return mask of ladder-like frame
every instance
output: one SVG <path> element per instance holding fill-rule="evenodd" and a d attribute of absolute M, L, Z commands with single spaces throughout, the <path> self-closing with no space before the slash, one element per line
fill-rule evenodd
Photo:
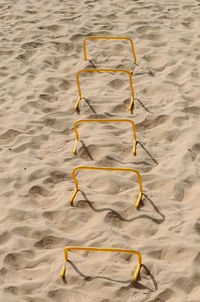
<path fill-rule="evenodd" d="M 124 69 L 101 68 L 100 69 L 92 68 L 85 68 L 87 69 L 82 69 L 77 72 L 76 77 L 77 84 L 78 90 L 78 94 L 79 94 L 78 98 L 74 107 L 74 110 L 77 110 L 79 103 L 82 97 L 81 95 L 81 91 L 79 79 L 79 76 L 81 72 L 123 72 L 128 74 L 129 76 L 130 87 L 131 91 L 131 96 L 132 94 L 131 100 L 129 105 L 128 110 L 131 111 L 133 105 L 134 99 L 134 91 L 132 81 L 132 72 Z"/>
<path fill-rule="evenodd" d="M 75 187 L 74 191 L 69 200 L 69 204 L 71 204 L 73 201 L 78 191 L 78 181 L 75 174 L 76 171 L 82 169 L 99 170 L 119 171 L 128 171 L 136 173 L 138 178 L 139 186 L 139 194 L 137 200 L 135 204 L 135 208 L 139 208 L 138 207 L 142 198 L 142 182 L 140 173 L 136 170 L 131 168 L 110 167 L 105 167 L 87 166 L 76 166 L 72 171 L 72 177 L 75 183 Z"/>
<path fill-rule="evenodd" d="M 79 119 L 81 120 L 77 120 L 74 124 L 74 131 L 76 135 L 76 139 L 73 150 L 73 154 L 76 154 L 76 149 L 79 137 L 79 135 L 77 129 L 77 124 L 85 122 L 110 122 L 108 123 L 117 122 L 128 122 L 132 124 L 133 134 L 133 139 L 134 143 L 133 146 L 133 150 L 132 152 L 134 156 L 136 153 L 136 145 L 137 143 L 136 138 L 136 134 L 135 125 L 133 121 L 129 119 Z"/>
<path fill-rule="evenodd" d="M 68 260 L 68 251 L 73 250 L 81 250 L 94 251 L 98 251 L 115 252 L 120 252 L 136 254 L 138 257 L 138 265 L 134 274 L 132 278 L 133 281 L 136 281 L 141 267 L 142 262 L 142 258 L 140 252 L 130 249 L 112 248 L 108 248 L 90 247 L 72 246 L 68 246 L 64 248 L 65 262 L 65 264 Z M 63 265 L 60 275 L 61 278 L 64 278 L 66 269 L 66 265 Z"/>
<path fill-rule="evenodd" d="M 115 37 L 109 36 L 89 36 L 85 38 L 83 42 L 83 43 L 84 59 L 87 60 L 86 47 L 86 41 L 89 39 L 121 39 L 119 40 L 124 39 L 130 41 L 133 55 L 133 58 L 136 65 L 136 57 L 134 49 L 134 47 L 132 39 L 131 39 L 128 37 L 117 37 L 113 36 Z"/>

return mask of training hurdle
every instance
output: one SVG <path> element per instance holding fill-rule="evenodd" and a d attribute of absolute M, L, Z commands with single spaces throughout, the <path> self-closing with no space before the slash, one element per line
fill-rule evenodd
<path fill-rule="evenodd" d="M 129 75 L 129 79 L 131 91 L 131 96 L 132 94 L 131 100 L 128 109 L 130 112 L 134 101 L 134 91 L 132 81 L 132 72 L 124 69 L 113 69 L 107 68 L 109 69 L 102 68 L 98 69 L 94 68 L 87 68 L 78 71 L 76 77 L 77 82 L 78 92 L 79 95 L 76 103 L 74 107 L 74 110 L 77 110 L 79 103 L 82 97 L 81 96 L 81 91 L 80 87 L 79 76 L 81 72 L 112 72 L 123 72 L 128 74 Z"/>
<path fill-rule="evenodd" d="M 77 129 L 77 124 L 84 122 L 110 122 L 108 123 L 117 122 L 130 122 L 132 124 L 133 132 L 133 139 L 134 141 L 133 150 L 132 152 L 134 156 L 136 152 L 136 143 L 137 145 L 136 138 L 136 134 L 135 125 L 133 121 L 129 119 L 80 119 L 82 120 L 77 120 L 74 124 L 74 131 L 76 135 L 76 139 L 73 150 L 73 154 L 76 154 L 76 149 L 79 137 L 79 135 Z"/>
<path fill-rule="evenodd" d="M 118 39 L 122 40 L 121 39 L 130 41 L 133 55 L 134 61 L 136 65 L 136 57 L 134 49 L 134 47 L 132 39 L 131 39 L 127 37 L 120 37 L 104 36 L 89 36 L 85 38 L 83 42 L 83 43 L 84 59 L 87 60 L 86 47 L 86 41 L 89 39 Z"/>
<path fill-rule="evenodd" d="M 142 182 L 140 173 L 136 170 L 131 168 L 127 168 L 111 167 L 105 167 L 87 166 L 76 166 L 72 171 L 72 177 L 75 183 L 75 187 L 74 191 L 69 200 L 69 204 L 71 204 L 75 197 L 78 191 L 78 181 L 75 175 L 75 172 L 78 170 L 82 169 L 99 170 L 119 171 L 128 171 L 136 173 L 138 178 L 139 186 L 139 194 L 135 204 L 135 208 L 139 208 L 138 207 L 142 198 Z"/>
<path fill-rule="evenodd" d="M 111 248 L 107 248 L 89 247 L 71 246 L 70 246 L 64 248 L 65 261 L 65 265 L 63 265 L 60 275 L 61 278 L 64 278 L 66 269 L 66 263 L 68 260 L 68 251 L 73 250 L 81 250 L 94 251 L 98 251 L 115 252 L 120 252 L 136 254 L 138 257 L 138 265 L 134 274 L 132 278 L 132 281 L 136 281 L 141 267 L 142 262 L 142 258 L 140 252 L 130 249 Z"/>

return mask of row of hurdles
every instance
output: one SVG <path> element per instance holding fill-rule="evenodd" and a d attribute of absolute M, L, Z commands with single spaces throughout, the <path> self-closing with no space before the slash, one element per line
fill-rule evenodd
<path fill-rule="evenodd" d="M 66 263 L 68 260 L 68 251 L 75 250 L 99 251 L 110 252 L 118 252 L 136 254 L 138 257 L 138 264 L 134 274 L 131 280 L 136 281 L 138 277 L 142 263 L 142 258 L 140 252 L 132 249 L 116 248 L 89 247 L 79 246 L 68 246 L 64 248 L 64 257 L 65 263 L 62 268 L 60 275 L 61 279 L 65 277 L 66 267 Z M 75 188 L 68 202 L 71 205 L 78 191 L 78 181 L 76 177 L 75 172 L 82 169 L 95 170 L 120 171 L 124 171 L 136 173 L 138 179 L 139 185 L 139 193 L 137 199 L 135 203 L 135 208 L 138 208 L 141 200 L 142 200 L 142 181 L 140 173 L 136 170 L 131 168 L 111 167 L 82 166 L 76 166 L 72 171 L 72 177 L 75 184 Z M 129 105 L 128 110 L 131 111 L 134 101 L 134 91 L 132 82 L 132 78 L 133 70 L 129 71 L 124 69 L 99 68 L 87 68 L 78 71 L 76 75 L 77 86 L 78 90 L 78 98 L 74 107 L 75 112 L 78 109 L 79 103 L 82 98 L 79 79 L 80 72 L 123 72 L 128 74 L 131 92 L 131 100 Z M 122 119 L 118 119 L 83 119 L 77 120 L 74 124 L 74 130 L 76 138 L 73 150 L 73 154 L 77 154 L 77 146 L 79 138 L 79 134 L 77 130 L 77 125 L 81 123 L 102 122 L 110 123 L 117 122 L 126 122 L 131 123 L 133 132 L 133 146 L 132 153 L 135 157 L 136 153 L 136 145 L 137 145 L 135 124 L 132 120 L 124 118 Z M 86 41 L 90 39 L 108 39 L 127 40 L 130 42 L 134 61 L 136 65 L 136 57 L 132 40 L 127 37 L 117 37 L 95 36 L 89 36 L 84 39 L 83 44 L 84 59 L 87 60 Z"/>

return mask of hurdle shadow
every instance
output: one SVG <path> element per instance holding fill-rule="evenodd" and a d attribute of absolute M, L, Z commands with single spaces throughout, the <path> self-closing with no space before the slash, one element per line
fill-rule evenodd
<path fill-rule="evenodd" d="M 138 142 L 136 144 L 140 145 L 142 149 L 143 149 L 153 162 L 157 165 L 159 164 L 158 162 L 147 149 L 140 141 L 136 141 Z M 84 149 L 88 156 L 92 161 L 94 160 L 92 156 L 87 147 L 83 141 L 84 140 L 79 140 L 81 143 Z M 125 163 L 121 161 L 114 158 L 114 157 L 107 155 L 109 156 L 106 156 L 108 159 L 118 162 L 122 164 L 123 164 Z M 145 161 L 139 161 L 141 162 L 136 162 L 133 164 L 142 164 L 151 165 L 147 162 Z M 131 163 L 131 164 L 134 162 L 130 161 L 132 162 L 128 162 L 126 163 Z M 136 156 L 137 154 L 137 147 L 136 149 Z"/>
<path fill-rule="evenodd" d="M 87 98 L 83 97 L 82 96 L 81 100 L 84 100 L 86 104 L 87 104 L 89 109 L 90 109 L 93 114 L 98 114 L 94 108 L 91 104 L 91 100 Z M 140 99 L 136 98 L 133 100 L 136 101 L 145 109 L 145 111 L 151 114 L 153 114 L 153 112 L 152 112 L 144 105 Z M 132 114 L 130 115 L 133 115 L 135 107 L 135 103 L 133 103 L 130 113 Z M 78 105 L 77 111 L 76 109 L 77 114 L 80 114 L 80 110 Z M 127 102 L 125 101 L 124 100 L 125 104 L 129 105 L 127 104 L 129 104 L 128 99 Z"/>
<path fill-rule="evenodd" d="M 140 99 L 136 98 L 133 99 L 138 102 L 143 108 L 145 111 L 151 114 L 155 114 L 149 110 L 143 103 Z"/>
<path fill-rule="evenodd" d="M 141 147 L 151 159 L 156 165 L 160 164 L 158 162 L 147 149 L 140 141 L 137 141 L 137 144 L 141 146 Z"/>
<path fill-rule="evenodd" d="M 106 159 L 112 160 L 118 163 L 123 164 L 128 164 L 141 165 L 143 164 L 148 166 L 152 166 L 151 164 L 146 161 L 143 160 L 141 161 L 136 162 L 132 161 L 126 162 L 126 163 L 119 160 L 109 155 L 108 156 L 107 154 Z"/>
<path fill-rule="evenodd" d="M 87 98 L 84 97 L 81 99 L 85 100 L 86 103 L 92 112 L 93 114 L 97 114 L 97 113 L 94 108 L 91 104 L 91 100 Z"/>
<path fill-rule="evenodd" d="M 113 214 L 114 214 L 115 218 L 116 218 L 122 221 L 127 222 L 129 223 L 139 219 L 148 219 L 157 224 L 159 224 L 163 223 L 165 219 L 165 215 L 160 211 L 150 197 L 148 197 L 146 193 L 143 193 L 143 197 L 145 197 L 145 201 L 146 201 L 151 205 L 153 209 L 160 217 L 161 218 L 155 218 L 147 214 L 140 214 L 139 216 L 128 218 L 128 219 L 122 216 L 122 215 L 112 208 L 108 207 L 104 208 L 96 208 L 93 204 L 87 197 L 85 193 L 81 190 L 79 188 L 79 191 L 82 195 L 84 199 L 85 200 L 78 200 L 76 204 L 77 208 L 79 206 L 80 202 L 85 202 L 93 211 L 98 213 L 103 212 L 109 212 Z M 139 212 L 141 209 L 141 208 L 145 206 L 144 201 L 143 199 L 142 199 L 138 208 Z M 71 205 L 74 206 L 75 206 L 73 201 Z"/>
<path fill-rule="evenodd" d="M 87 147 L 83 141 L 84 140 L 78 140 L 81 142 L 82 146 L 83 147 L 85 152 L 91 161 L 95 160 L 94 159 L 89 151 Z"/>
<path fill-rule="evenodd" d="M 151 114 L 152 114 L 154 113 L 150 111 L 143 103 L 140 99 L 136 98 L 134 98 L 134 102 L 131 108 L 131 109 L 130 113 L 131 111 L 131 115 L 133 115 L 135 108 L 135 101 L 137 101 L 145 111 Z"/>
<path fill-rule="evenodd" d="M 83 97 L 82 97 L 80 101 L 82 100 L 86 101 L 84 102 L 86 103 L 93 114 L 98 114 L 95 110 L 93 106 L 92 106 L 90 102 L 92 101 L 87 98 Z M 80 114 L 80 110 L 79 105 L 76 110 L 76 112 L 79 116 Z"/>
<path fill-rule="evenodd" d="M 82 97 L 81 100 L 84 100 L 91 112 L 92 113 L 96 115 L 98 115 L 98 114 L 94 108 L 93 105 L 91 105 L 92 100 L 85 97 Z M 124 102 L 128 107 L 130 100 L 128 99 L 127 98 Z M 131 111 L 131 115 L 133 115 L 133 111 L 134 105 L 133 103 Z M 79 106 L 76 111 L 77 111 L 78 114 L 80 114 L 80 111 Z M 123 105 L 123 103 L 121 104 L 119 104 L 119 106 Z M 105 114 L 109 114 L 105 112 L 104 114 L 107 115 Z M 102 115 L 102 113 L 99 114 Z"/>
<path fill-rule="evenodd" d="M 97 68 L 95 64 L 92 60 L 93 59 L 89 59 L 88 61 L 91 65 L 93 69 L 94 67 L 96 69 Z M 87 68 L 89 68 L 88 66 Z"/>
<path fill-rule="evenodd" d="M 134 73 L 134 76 L 145 75 L 150 75 L 151 77 L 155 77 L 154 73 L 150 70 L 148 71 L 143 71 Z"/>
<path fill-rule="evenodd" d="M 134 289 L 143 290 L 147 290 L 151 292 L 153 292 L 157 290 L 158 288 L 157 282 L 156 282 L 155 278 L 147 267 L 143 264 L 141 266 L 140 272 L 138 276 L 137 281 L 133 281 L 132 279 L 125 280 L 121 280 L 112 278 L 105 276 L 98 275 L 94 276 L 87 275 L 80 271 L 80 269 L 74 263 L 74 262 L 68 259 L 67 261 L 78 275 L 85 279 L 85 281 L 87 281 L 89 282 L 96 279 L 103 279 L 112 282 L 118 283 L 127 284 L 127 289 L 136 288 Z M 145 274 L 149 280 L 150 280 L 152 284 L 152 288 L 149 287 L 142 283 L 141 280 L 142 280 L 140 276 L 141 274 L 141 272 L 142 268 L 145 272 Z M 66 278 L 63 278 L 63 281 L 66 285 L 67 283 L 67 282 Z"/>

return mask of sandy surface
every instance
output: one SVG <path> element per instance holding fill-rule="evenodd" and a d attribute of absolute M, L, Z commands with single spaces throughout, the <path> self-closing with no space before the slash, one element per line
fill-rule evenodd
<path fill-rule="evenodd" d="M 2 0 L 0 4 L 0 133 L 1 175 L 0 188 L 1 192 L 0 215 L 0 301 L 41 302 L 52 301 L 67 302 L 130 302 L 134 301 L 159 302 L 200 302 L 200 216 L 199 207 L 200 161 L 200 131 L 199 75 L 200 45 L 199 23 L 200 1 L 151 1 L 119 1 L 115 0 L 75 1 Z M 60 279 L 59 274 L 64 261 L 64 247 L 68 245 L 131 248 L 141 252 L 144 264 L 137 282 L 132 284 L 130 280 L 138 260 L 130 254 L 69 251 L 65 283 Z M 74 207 L 70 207 L 67 201 L 74 188 L 71 171 L 77 165 L 137 168 L 142 176 L 144 190 L 143 203 L 138 211 L 133 206 L 139 190 L 136 178 L 132 173 L 82 170 L 77 173 L 81 190 L 74 199 Z M 78 95 L 75 77 L 77 71 L 83 67 L 103 67 L 133 69 L 133 82 L 135 93 L 135 107 L 132 113 L 127 110 L 131 95 L 127 75 L 122 73 L 85 73 L 80 76 L 82 93 L 86 100 L 81 100 L 79 113 L 72 111 Z M 77 156 L 72 154 L 75 137 L 72 124 L 79 118 L 130 118 L 135 122 L 138 143 L 136 158 L 132 154 L 132 132 L 129 124 L 82 124 L 78 127 L 81 140 L 77 147 Z M 134 64 L 130 46 L 127 41 L 87 41 L 88 61 L 84 63 L 82 45 L 83 38 L 89 35 L 126 36 L 133 38 L 138 64 Z"/>

